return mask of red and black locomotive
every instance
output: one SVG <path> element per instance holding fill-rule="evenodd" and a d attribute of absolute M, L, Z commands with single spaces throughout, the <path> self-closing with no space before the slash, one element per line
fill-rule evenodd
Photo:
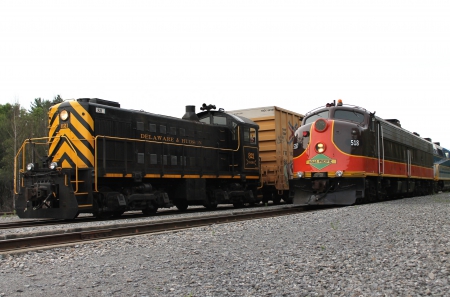
<path fill-rule="evenodd" d="M 294 204 L 325 205 L 350 205 L 358 202 L 383 200 L 387 198 L 405 197 L 432 193 L 434 188 L 433 155 L 433 143 L 421 137 L 402 128 L 398 120 L 384 120 L 363 108 L 350 105 L 344 105 L 340 99 L 337 103 L 333 102 L 306 114 L 301 127 L 295 132 L 293 164 L 293 177 L 290 181 L 290 191 Z"/>

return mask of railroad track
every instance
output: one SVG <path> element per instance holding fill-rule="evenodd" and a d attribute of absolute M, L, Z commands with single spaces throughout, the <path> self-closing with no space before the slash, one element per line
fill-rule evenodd
<path fill-rule="evenodd" d="M 52 219 L 22 219 L 18 221 L 7 222 L 5 223 L 0 223 L 0 230 L 19 228 L 35 227 L 44 226 L 58 225 L 73 224 L 90 222 L 97 221 L 102 221 L 92 216 L 80 217 L 72 220 Z M 162 216 L 166 215 L 175 214 L 197 212 L 207 212 L 211 210 L 205 209 L 198 209 L 192 208 L 182 212 L 173 209 L 167 210 L 161 210 L 157 213 L 151 216 Z M 116 218 L 109 218 L 103 220 L 119 220 L 130 219 L 134 218 L 145 217 L 141 212 L 130 212 Z M 215 211 L 227 210 L 235 207 L 230 207 L 222 206 L 219 210 L 219 208 Z"/>
<path fill-rule="evenodd" d="M 12 229 L 17 228 L 23 228 L 44 226 L 59 225 L 71 224 L 84 223 L 96 221 L 109 220 L 107 221 L 116 220 L 120 220 L 136 218 L 147 217 L 139 211 L 135 212 L 130 212 L 126 213 L 121 216 L 116 218 L 98 219 L 92 216 L 87 216 L 85 217 L 81 216 L 77 218 L 72 220 L 54 219 L 22 219 L 18 221 L 7 222 L 5 223 L 0 223 L 0 230 Z M 152 215 L 153 216 L 161 216 L 185 213 L 193 213 L 210 212 L 211 210 L 201 207 L 203 208 L 191 208 L 187 210 L 181 212 L 175 209 L 163 209 Z M 223 211 L 225 210 L 234 209 L 234 206 L 228 206 L 224 205 L 218 207 L 215 211 Z M 266 207 L 262 204 L 253 207 Z"/>
<path fill-rule="evenodd" d="M 64 233 L 66 231 L 62 229 L 61 233 L 55 234 L 0 240 L 0 253 L 4 253 L 14 251 L 19 251 L 32 249 L 47 248 L 63 244 L 73 244 L 96 240 L 109 239 L 121 237 L 164 232 L 173 231 L 215 224 L 221 224 L 256 219 L 266 218 L 305 212 L 305 207 L 292 206 L 283 208 L 269 209 L 247 212 L 219 214 L 186 219 L 180 219 L 133 224 L 109 226 L 105 226 L 94 228 L 91 226 L 83 230 Z"/>
<path fill-rule="evenodd" d="M 25 220 L 9 222 L 4 223 L 0 223 L 0 230 L 5 229 L 21 228 L 30 227 L 44 226 L 49 225 L 60 224 L 64 224 L 64 220 L 56 220 L 50 219 L 46 220 L 40 219 L 38 220 Z"/>

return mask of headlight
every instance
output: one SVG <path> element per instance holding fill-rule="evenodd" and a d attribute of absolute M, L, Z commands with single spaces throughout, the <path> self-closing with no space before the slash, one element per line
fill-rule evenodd
<path fill-rule="evenodd" d="M 30 171 L 34 169 L 34 164 L 33 163 L 28 163 L 30 164 L 27 164 L 26 168 L 29 172 Z"/>
<path fill-rule="evenodd" d="M 315 147 L 316 152 L 320 154 L 324 153 L 326 148 L 325 145 L 326 144 L 321 143 L 317 143 Z"/>
<path fill-rule="evenodd" d="M 49 166 L 50 169 L 52 170 L 56 169 L 58 165 L 57 162 L 52 162 Z"/>
<path fill-rule="evenodd" d="M 297 176 L 298 178 L 302 178 L 304 176 L 304 172 L 297 172 Z"/>
<path fill-rule="evenodd" d="M 62 110 L 60 113 L 60 118 L 62 121 L 66 121 L 67 120 L 69 116 L 69 112 L 66 110 Z"/>
<path fill-rule="evenodd" d="M 342 177 L 343 175 L 343 171 L 339 170 L 338 171 L 337 170 L 335 174 L 336 176 L 337 177 Z"/>

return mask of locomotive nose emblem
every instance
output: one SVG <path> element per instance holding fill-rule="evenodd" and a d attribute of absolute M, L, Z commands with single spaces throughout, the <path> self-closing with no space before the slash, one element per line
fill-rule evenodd
<path fill-rule="evenodd" d="M 331 164 L 336 164 L 337 162 L 337 160 L 336 159 L 332 159 L 327 156 L 323 154 L 319 154 L 306 161 L 306 164 L 308 164 L 319 170 L 320 170 L 330 165 Z"/>

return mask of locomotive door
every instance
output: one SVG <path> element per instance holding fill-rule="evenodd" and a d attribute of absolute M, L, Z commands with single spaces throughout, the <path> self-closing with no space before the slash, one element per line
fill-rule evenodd
<path fill-rule="evenodd" d="M 407 177 L 410 178 L 411 176 L 411 163 L 412 157 L 411 150 L 407 149 L 406 153 L 407 161 L 407 167 L 406 169 L 407 173 Z"/>
<path fill-rule="evenodd" d="M 378 121 L 377 136 L 377 146 L 378 166 L 378 174 L 384 174 L 384 165 L 385 161 L 384 154 L 384 145 L 383 128 L 380 121 L 379 123 Z"/>

